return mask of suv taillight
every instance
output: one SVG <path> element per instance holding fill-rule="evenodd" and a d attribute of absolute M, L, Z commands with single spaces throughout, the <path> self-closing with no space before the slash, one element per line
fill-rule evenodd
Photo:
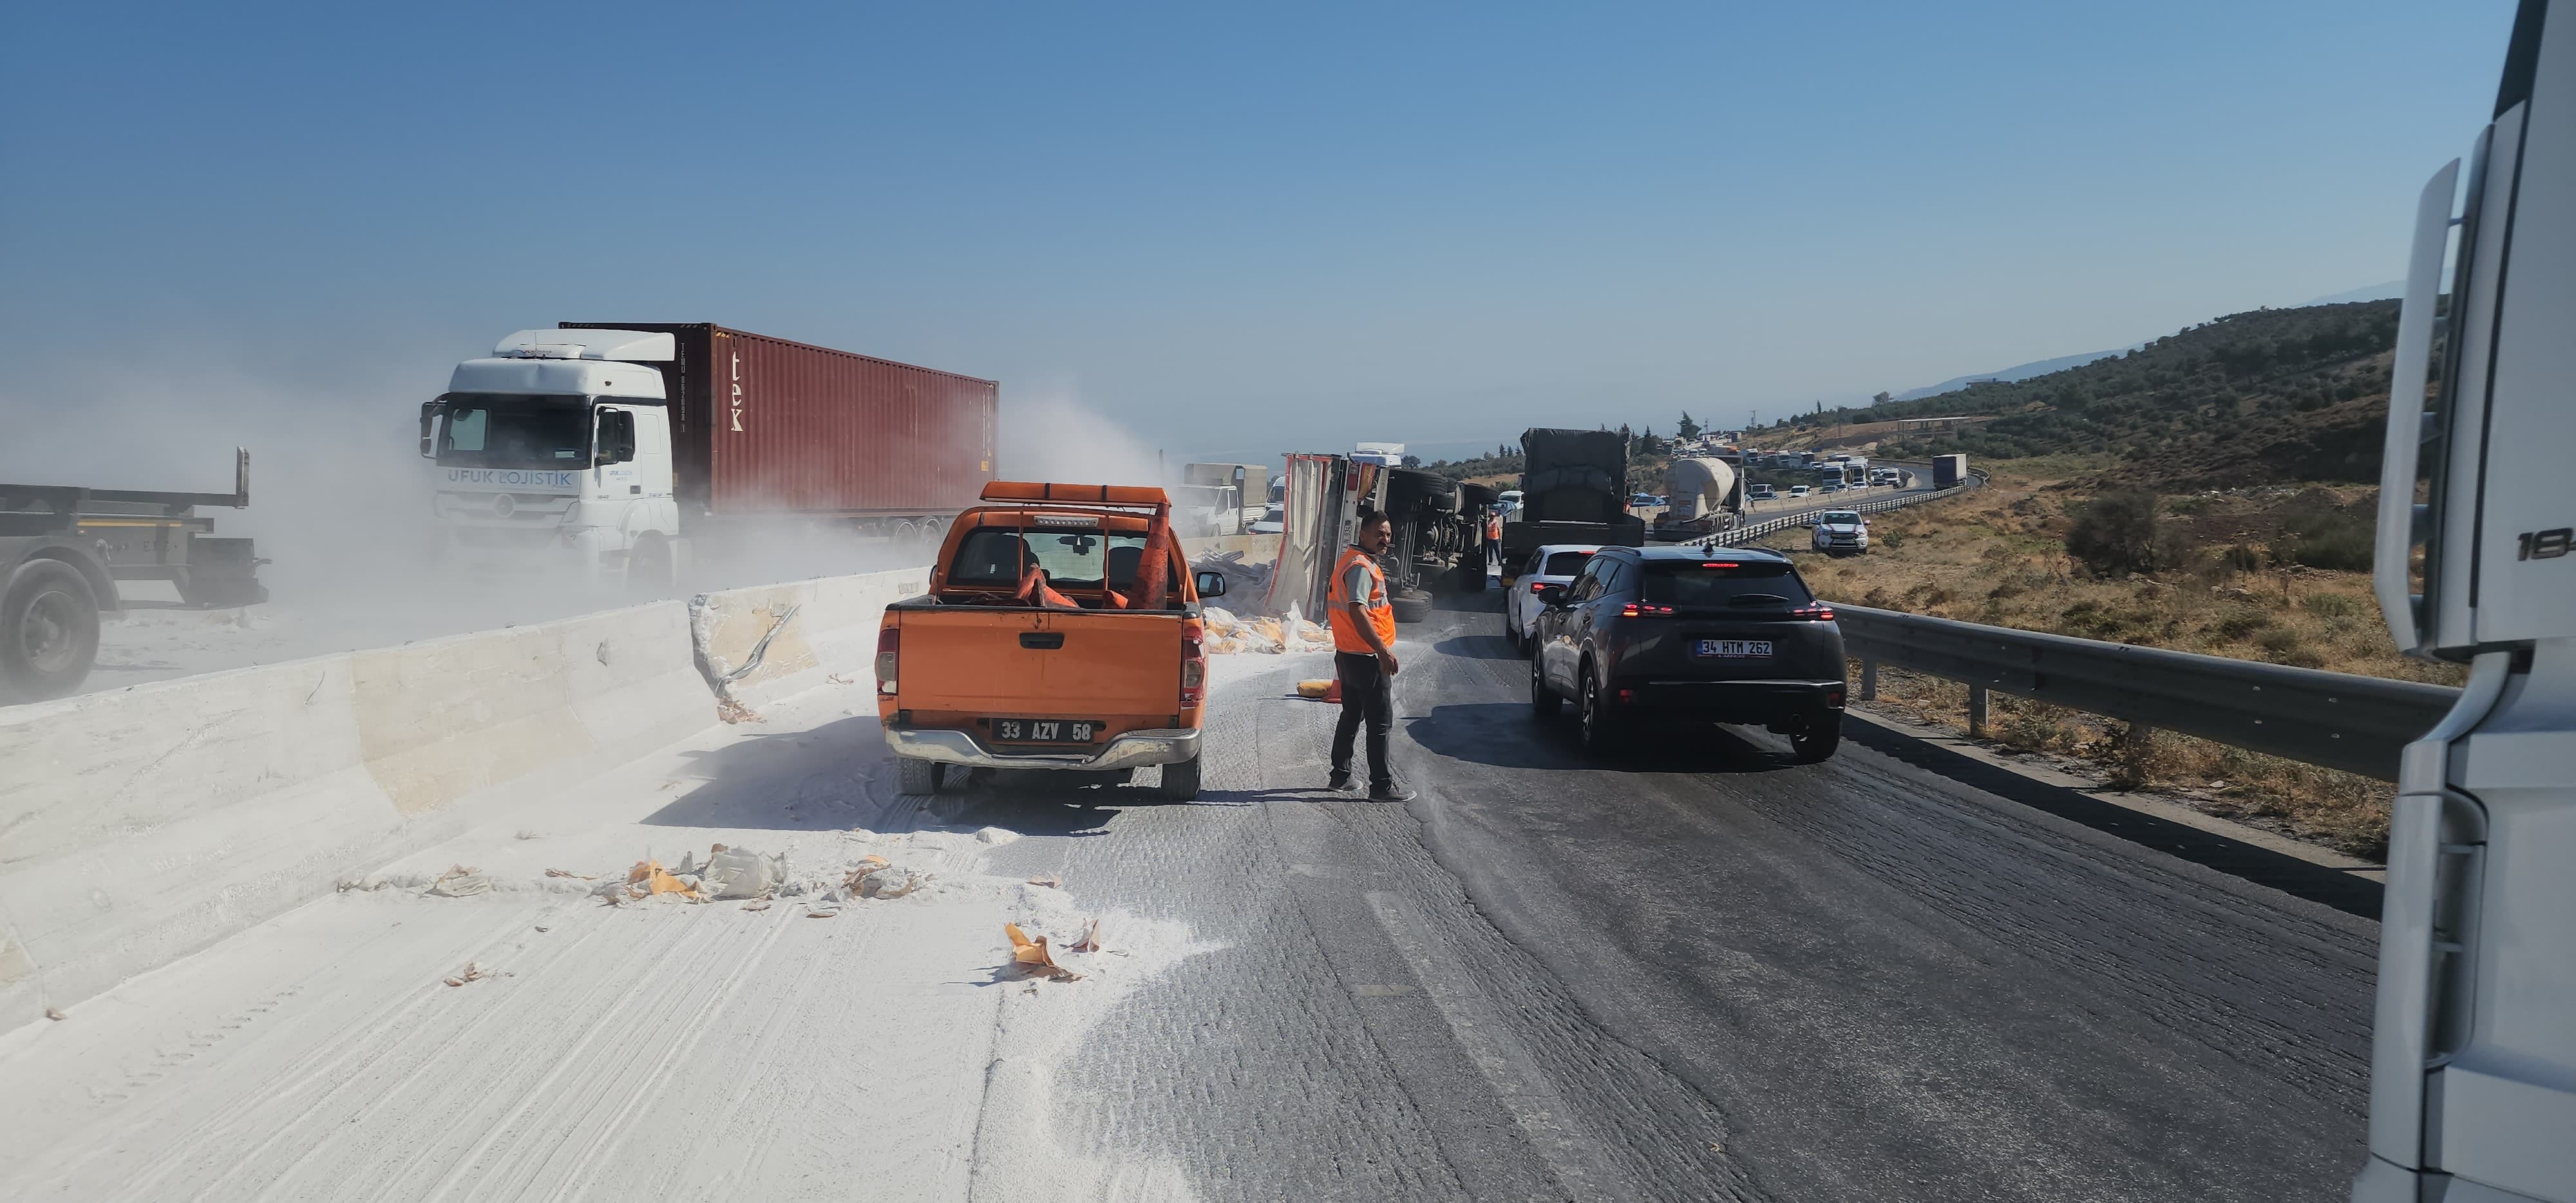
<path fill-rule="evenodd" d="M 1204 648 L 1204 624 L 1197 620 L 1185 621 L 1183 630 L 1180 703 L 1185 708 L 1202 705 L 1205 696 L 1206 656 Z"/>
<path fill-rule="evenodd" d="M 1620 613 L 1622 617 L 1672 616 L 1677 612 L 1674 606 L 1631 601 L 1624 604 Z"/>
<path fill-rule="evenodd" d="M 1833 621 L 1835 617 L 1833 610 L 1823 603 L 1816 603 L 1794 609 L 1791 613 L 1793 618 L 1812 621 Z"/>
<path fill-rule="evenodd" d="M 881 628 L 876 659 L 876 674 L 880 695 L 893 695 L 898 692 L 897 681 L 899 657 L 899 629 L 892 627 Z"/>

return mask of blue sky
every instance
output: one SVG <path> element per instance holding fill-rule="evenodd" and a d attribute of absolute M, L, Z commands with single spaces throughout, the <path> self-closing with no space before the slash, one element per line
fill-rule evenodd
<path fill-rule="evenodd" d="M 0 475 L 81 457 L 100 431 L 223 434 L 222 418 L 172 412 L 199 397 L 392 441 L 451 365 L 514 329 L 561 320 L 706 320 L 1002 379 L 1007 401 L 1074 400 L 1174 455 L 1346 447 L 1352 439 L 1494 443 L 1529 426 L 1735 418 L 2134 341 L 2236 309 L 2288 304 L 2397 277 L 2415 189 L 2487 119 L 2511 14 L 2509 0 L 1607 6 L 968 6 L 28 6 L 0 51 L 0 232 L 11 362 L 0 406 L 36 437 L 0 448 Z"/>

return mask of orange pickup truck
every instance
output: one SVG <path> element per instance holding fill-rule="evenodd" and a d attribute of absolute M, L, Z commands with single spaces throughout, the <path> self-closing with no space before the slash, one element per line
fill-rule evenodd
<path fill-rule="evenodd" d="M 880 720 L 898 763 L 901 792 L 927 795 L 974 768 L 1060 770 L 1128 778 L 1137 767 L 1161 766 L 1161 794 L 1186 801 L 1198 794 L 1206 664 L 1199 599 L 1223 595 L 1224 578 L 1212 572 L 1192 576 L 1169 523 L 1170 501 L 1160 488 L 995 482 L 952 524 L 934 564 L 928 594 L 888 605 L 882 621 L 876 668 Z"/>

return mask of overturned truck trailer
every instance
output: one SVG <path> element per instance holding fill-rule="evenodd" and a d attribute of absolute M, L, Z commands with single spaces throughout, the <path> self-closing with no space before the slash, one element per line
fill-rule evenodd
<path fill-rule="evenodd" d="M 1397 594 L 1481 593 L 1487 584 L 1487 561 L 1481 530 L 1487 508 L 1494 504 L 1499 494 L 1489 487 L 1458 482 L 1431 472 L 1393 467 L 1385 472 L 1375 505 L 1391 517 L 1394 538 L 1382 560 Z"/>
<path fill-rule="evenodd" d="M 1355 538 L 1357 513 L 1364 508 L 1387 512 L 1393 525 L 1393 541 L 1379 560 L 1387 576 L 1397 621 L 1415 623 L 1430 615 L 1434 592 L 1480 592 L 1486 584 L 1486 559 L 1480 536 L 1485 510 L 1498 499 L 1494 489 L 1450 480 L 1434 473 L 1386 466 L 1347 455 L 1288 455 L 1281 546 L 1272 577 L 1268 606 L 1283 615 L 1293 605 L 1302 616 L 1324 622 L 1331 565 Z"/>

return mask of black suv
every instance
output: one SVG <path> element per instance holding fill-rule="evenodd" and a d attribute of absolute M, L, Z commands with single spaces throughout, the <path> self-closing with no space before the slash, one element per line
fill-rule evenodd
<path fill-rule="evenodd" d="M 1533 627 L 1537 649 L 1531 659 L 1531 699 L 1539 718 L 1553 717 L 1565 697 L 1578 700 L 1583 745 L 1598 751 L 1634 729 L 1665 719 L 1757 724 L 1789 735 L 1800 763 L 1820 762 L 1835 752 L 1846 693 L 1846 664 L 1842 639 L 1831 608 L 1815 599 L 1786 557 L 1769 551 L 1690 546 L 1601 549 L 1570 585 L 1549 589 Z"/>

